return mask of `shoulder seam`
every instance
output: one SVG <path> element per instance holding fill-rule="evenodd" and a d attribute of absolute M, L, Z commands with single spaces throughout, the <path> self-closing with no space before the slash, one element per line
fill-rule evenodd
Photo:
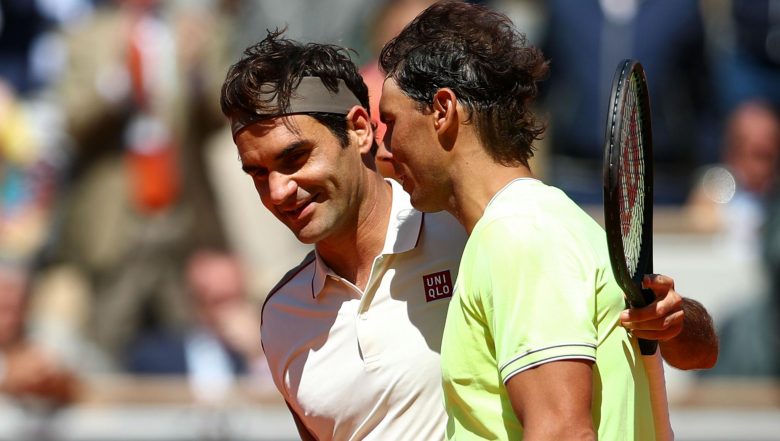
<path fill-rule="evenodd" d="M 267 303 L 275 293 L 279 291 L 282 287 L 288 283 L 298 274 L 315 260 L 315 251 L 311 250 L 305 257 L 299 265 L 293 268 L 285 274 L 275 286 L 269 291 L 264 300 L 261 309 L 260 324 L 262 328 L 263 313 Z"/>

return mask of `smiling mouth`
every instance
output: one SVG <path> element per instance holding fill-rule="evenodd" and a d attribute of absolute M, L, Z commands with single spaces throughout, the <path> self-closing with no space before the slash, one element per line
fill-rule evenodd
<path fill-rule="evenodd" d="M 308 201 L 297 208 L 290 210 L 284 210 L 283 213 L 289 217 L 297 218 L 310 203 L 312 201 Z"/>
<path fill-rule="evenodd" d="M 285 216 L 294 220 L 297 220 L 306 209 L 308 207 L 315 201 L 316 195 L 314 195 L 305 202 L 296 207 L 297 208 L 280 210 Z"/>

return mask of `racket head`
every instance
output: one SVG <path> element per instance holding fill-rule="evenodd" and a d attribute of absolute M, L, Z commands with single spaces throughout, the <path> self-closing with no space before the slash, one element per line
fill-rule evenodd
<path fill-rule="evenodd" d="M 633 307 L 643 306 L 652 301 L 652 293 L 643 293 L 641 287 L 643 275 L 652 272 L 652 209 L 653 191 L 652 136 L 650 106 L 646 77 L 642 65 L 636 60 L 626 59 L 619 63 L 612 82 L 606 128 L 604 160 L 604 196 L 605 226 L 612 269 L 617 282 L 626 294 L 629 305 Z"/>

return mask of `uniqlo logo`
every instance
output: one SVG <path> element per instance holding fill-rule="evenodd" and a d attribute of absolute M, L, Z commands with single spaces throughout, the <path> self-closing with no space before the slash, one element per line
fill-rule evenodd
<path fill-rule="evenodd" d="M 426 300 L 428 302 L 444 298 L 448 298 L 452 296 L 453 290 L 453 286 L 451 276 L 449 270 L 443 271 L 423 276 L 423 281 Z"/>

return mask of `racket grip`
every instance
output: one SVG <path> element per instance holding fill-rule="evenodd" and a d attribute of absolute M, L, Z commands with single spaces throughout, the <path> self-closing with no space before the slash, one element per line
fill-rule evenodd
<path fill-rule="evenodd" d="M 657 350 L 658 345 L 658 341 L 654 340 L 638 339 L 638 342 L 641 354 L 647 356 L 655 354 Z"/>
<path fill-rule="evenodd" d="M 655 354 L 657 350 L 658 345 L 658 341 L 654 340 L 638 339 L 638 342 L 640 349 L 641 354 L 647 356 Z M 641 292 L 644 299 L 645 305 L 648 305 L 655 301 L 655 296 L 654 292 L 650 289 L 641 289 Z"/>

